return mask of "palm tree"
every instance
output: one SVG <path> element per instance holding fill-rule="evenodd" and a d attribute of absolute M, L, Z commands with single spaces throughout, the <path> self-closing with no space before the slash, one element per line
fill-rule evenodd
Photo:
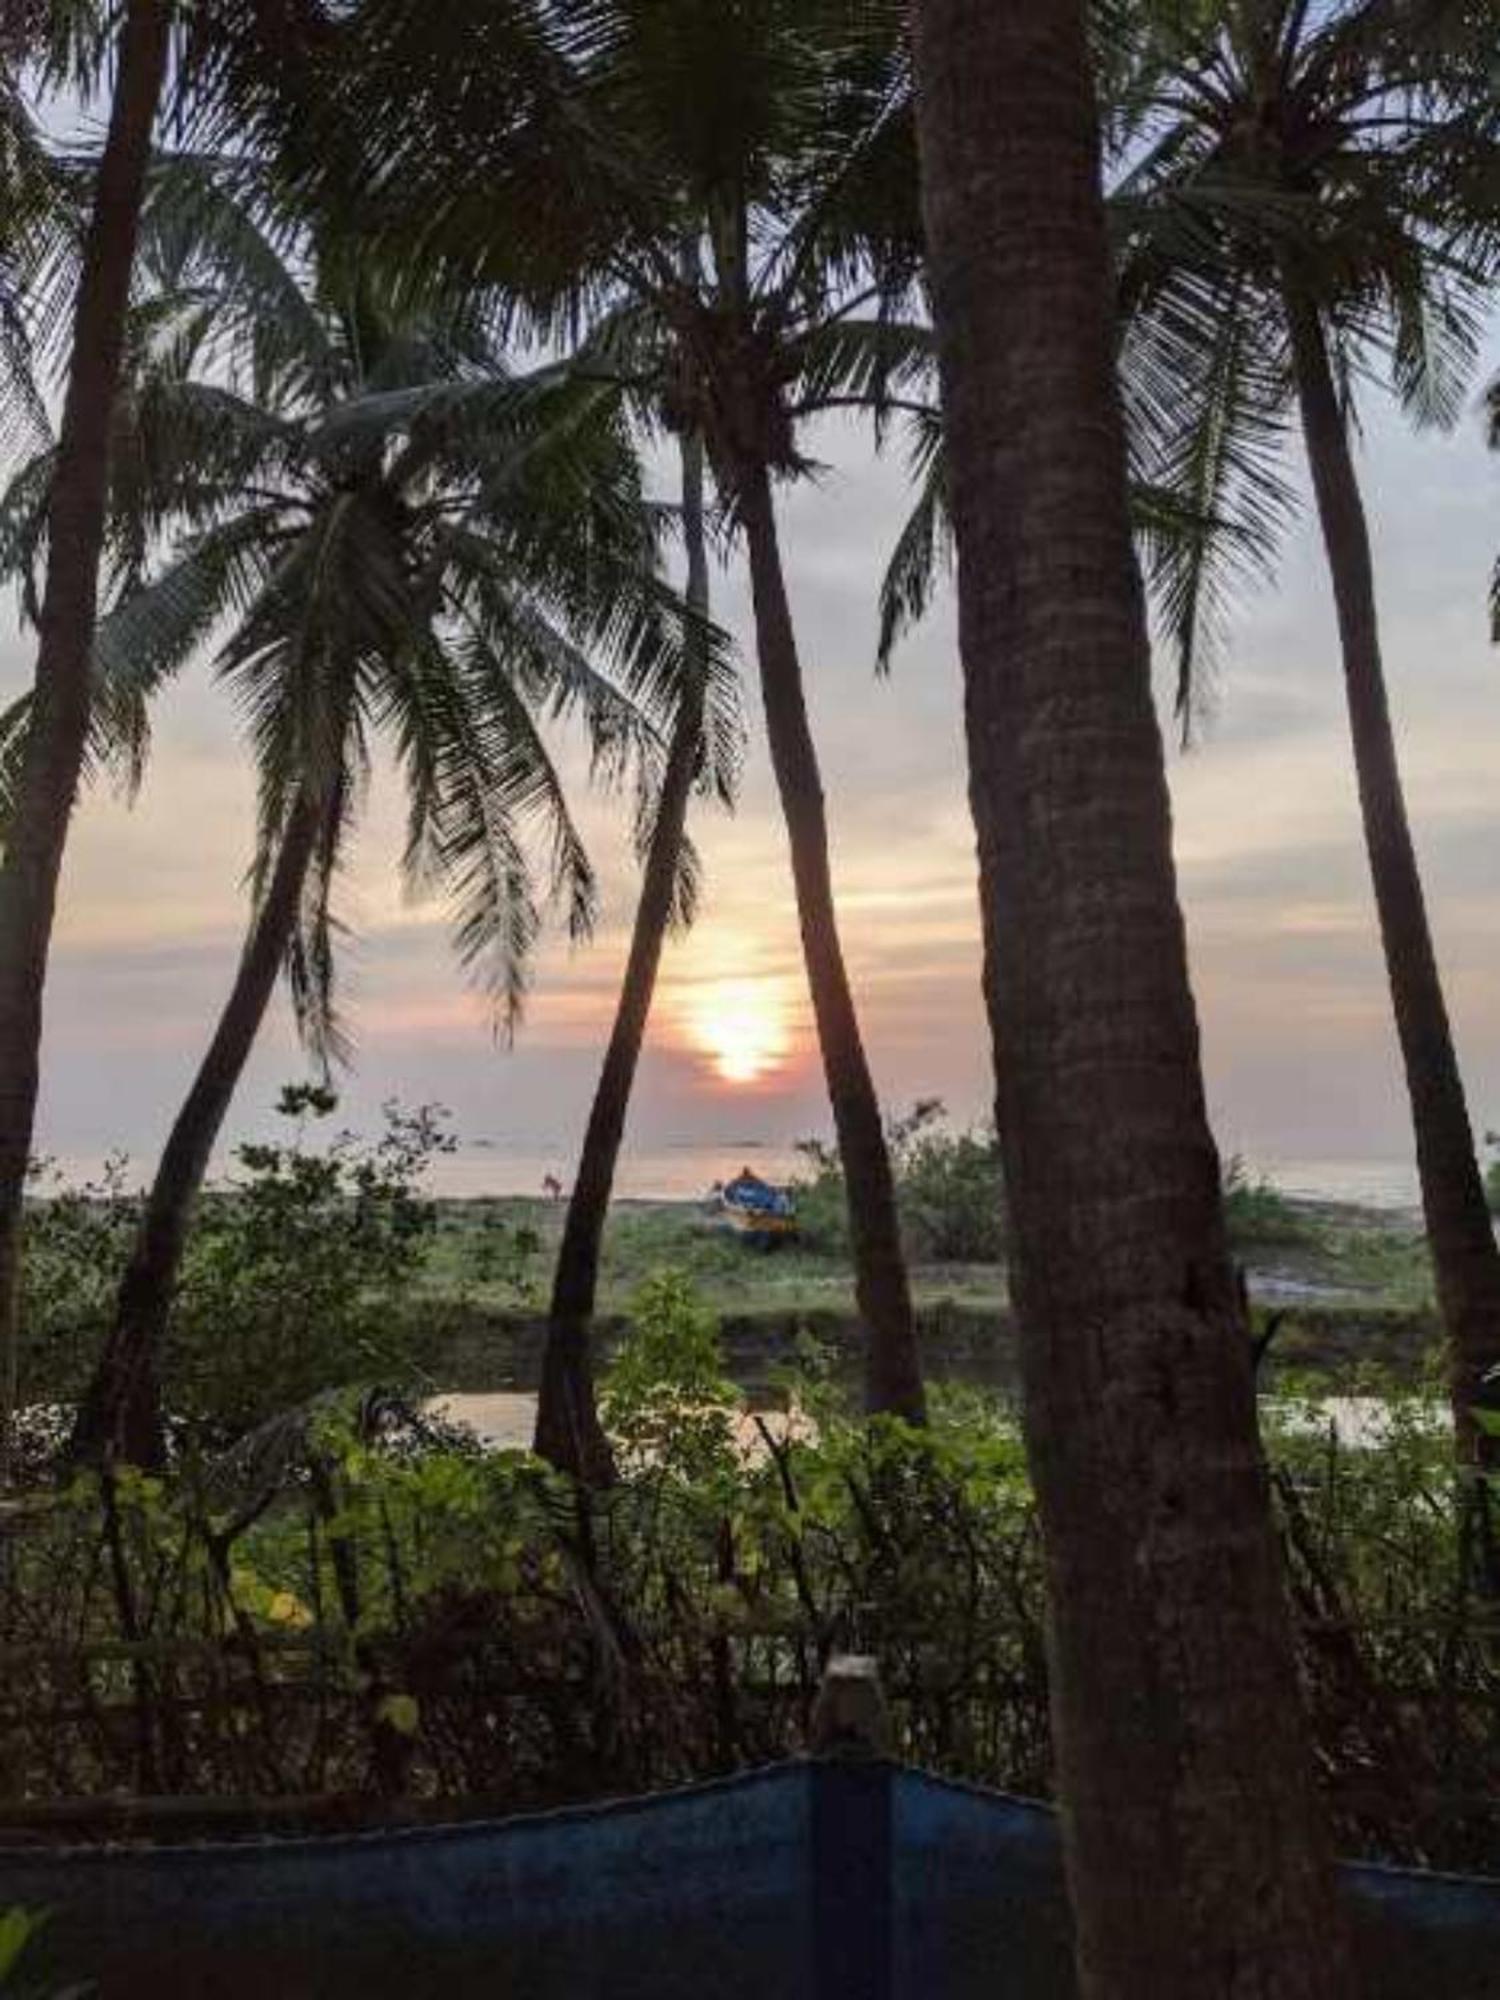
<path fill-rule="evenodd" d="M 1351 438 L 1357 383 L 1383 368 L 1404 405 L 1423 419 L 1451 422 L 1459 413 L 1488 283 L 1500 258 L 1500 117 L 1486 72 L 1500 23 L 1500 8 L 1461 0 L 1348 0 L 1314 8 L 1281 0 L 1234 0 L 1197 32 L 1163 31 L 1148 45 L 1137 132 L 1148 150 L 1132 178 L 1139 187 L 1205 199 L 1201 254 L 1171 261 L 1127 251 L 1125 283 L 1133 315 L 1126 365 L 1159 378 L 1154 403 L 1160 476 L 1207 505 L 1238 487 L 1276 529 L 1290 511 L 1274 465 L 1291 416 L 1301 425 L 1333 588 L 1363 823 L 1412 1115 L 1426 1224 L 1448 1344 L 1450 1391 L 1462 1462 L 1488 1464 L 1496 1453 L 1473 1411 L 1500 1407 L 1500 1259 L 1487 1206 L 1404 797 L 1382 663 L 1373 560 Z M 1189 598 L 1199 572 L 1191 560 L 1181 574 Z"/>
<path fill-rule="evenodd" d="M 1081 1990 L 1091 2000 L 1336 1996 L 1353 1991 L 1312 1782 L 1256 1425 L 1249 1341 L 1227 1247 L 1173 867 L 1163 751 L 1152 700 L 1144 599 L 1132 546 L 1111 277 L 1083 0 L 1038 0 L 976 8 L 965 0 L 918 0 L 916 60 L 931 281 L 942 362 L 973 807 L 978 837 L 997 1106 L 1013 1241 L 1029 1453 L 1045 1535 L 1059 1780 Z"/>
<path fill-rule="evenodd" d="M 652 743 L 630 692 L 658 703 L 681 650 L 653 573 L 655 521 L 640 499 L 634 454 L 611 394 L 552 369 L 527 380 L 506 375 L 480 311 L 431 316 L 393 310 L 367 282 L 330 268 L 304 284 L 229 194 L 199 187 L 198 213 L 214 209 L 216 245 L 194 251 L 137 310 L 135 365 L 111 443 L 112 556 L 124 574 L 119 603 L 101 628 L 96 672 L 115 697 L 155 689 L 227 621 L 215 666 L 244 708 L 261 778 L 254 916 L 227 1005 L 167 1142 L 121 1291 L 115 1327 L 78 1422 L 77 1449 L 153 1463 L 162 1453 L 155 1366 L 193 1206 L 224 1116 L 283 964 L 314 1046 L 335 1054 L 333 882 L 352 829 L 374 733 L 388 734 L 410 790 L 408 875 L 415 886 L 441 886 L 455 905 L 457 950 L 514 1019 L 540 914 L 531 887 L 533 837 L 541 834 L 575 934 L 591 921 L 594 879 L 541 733 L 546 717 L 577 708 L 590 722 L 597 765 L 611 773 Z M 11 539 L 24 552 L 49 466 L 18 476 Z M 590 653 L 617 661 L 627 690 L 597 671 Z M 176 544 L 159 565 L 151 554 L 164 535 Z"/>
<path fill-rule="evenodd" d="M 597 1414 L 592 1378 L 590 1329 L 595 1307 L 600 1255 L 620 1146 L 666 936 L 674 922 L 690 922 L 697 896 L 696 862 L 685 826 L 693 788 L 706 774 L 727 801 L 731 797 L 738 714 L 734 680 L 722 674 L 715 683 L 705 622 L 697 633 L 674 717 L 666 764 L 647 835 L 641 892 L 616 1011 L 591 1108 L 554 1273 L 534 1445 L 539 1455 L 591 1485 L 608 1484 L 614 1473 L 612 1454 Z M 686 434 L 679 441 L 687 607 L 696 620 L 706 621 L 710 607 L 702 442 Z"/>
<path fill-rule="evenodd" d="M 122 356 L 131 273 L 152 132 L 166 76 L 171 0 L 126 0 L 120 20 L 110 118 L 96 177 L 72 322 L 72 345 L 50 505 L 47 576 L 40 617 L 34 703 L 15 807 L 0 867 L 0 1477 L 8 1458 L 15 1410 L 21 1204 L 30 1153 L 37 1088 L 42 996 L 61 862 L 89 726 L 92 647 L 105 522 L 107 442 Z M 31 9 L 26 18 L 34 33 L 45 36 L 46 10 Z"/>
<path fill-rule="evenodd" d="M 805 421 L 832 406 L 891 407 L 908 369 L 927 364 L 927 330 L 908 315 L 918 259 L 910 117 L 898 11 L 844 0 L 575 0 L 495 11 L 473 0 L 445 7 L 437 33 L 431 10 L 408 0 L 374 0 L 330 70 L 345 119 L 326 147 L 321 179 L 338 178 L 343 201 L 405 258 L 503 286 L 532 325 L 556 336 L 593 332 L 595 366 L 621 372 L 635 392 L 675 399 L 683 424 L 703 434 L 720 502 L 748 551 L 766 729 L 788 834 L 804 957 L 848 1193 L 858 1301 L 868 1332 L 866 1387 L 868 1406 L 920 1421 L 925 1403 L 886 1141 L 837 928 L 826 810 L 779 543 L 774 484 L 809 469 L 798 442 Z M 678 255 L 685 228 L 701 229 L 708 255 L 694 271 Z M 668 356 L 667 380 L 633 375 L 643 345 Z M 617 362 L 607 334 L 628 332 Z"/>

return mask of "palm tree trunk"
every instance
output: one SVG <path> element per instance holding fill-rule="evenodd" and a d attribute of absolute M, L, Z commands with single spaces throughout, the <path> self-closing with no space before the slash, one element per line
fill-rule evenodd
<path fill-rule="evenodd" d="M 42 995 L 62 859 L 86 741 L 99 570 L 105 526 L 109 434 L 123 351 L 124 328 L 152 130 L 166 70 L 169 31 L 167 0 L 130 0 L 121 30 L 116 85 L 86 241 L 48 527 L 48 561 L 32 710 L 16 809 L 0 875 L 0 1482 L 8 1471 L 18 1390 L 19 1270 L 22 1199 L 32 1140 L 42 1022 Z"/>
<path fill-rule="evenodd" d="M 705 684 L 702 659 L 690 662 L 675 721 L 645 865 L 629 955 L 607 1051 L 594 1097 L 554 1275 L 534 1448 L 558 1468 L 593 1486 L 611 1483 L 616 1469 L 595 1406 L 590 1339 L 602 1242 L 620 1146 L 672 911 L 689 801 L 702 754 Z M 704 452 L 700 437 L 684 433 L 681 442 L 682 515 L 687 561 L 686 601 L 692 614 L 706 620 L 709 600 L 708 557 L 704 510 Z"/>
<path fill-rule="evenodd" d="M 788 834 L 803 949 L 826 1080 L 846 1183 L 858 1306 L 867 1330 L 865 1398 L 870 1413 L 892 1413 L 918 1425 L 925 1421 L 925 1401 L 915 1324 L 900 1236 L 891 1165 L 875 1089 L 864 1049 L 836 923 L 823 790 L 806 708 L 801 669 L 782 566 L 769 474 L 763 460 L 750 458 L 735 469 L 735 492 L 749 557 L 762 693 L 770 751 Z"/>
<path fill-rule="evenodd" d="M 1500 1409 L 1500 1252 L 1496 1242 L 1458 1066 L 1406 808 L 1384 680 L 1368 529 L 1348 436 L 1317 312 L 1288 285 L 1286 307 L 1306 444 L 1336 601 L 1349 716 L 1365 835 L 1414 1128 L 1423 1207 L 1447 1343 L 1450 1394 L 1461 1463 L 1494 1469 L 1500 1462 L 1500 1442 L 1478 1428 L 1475 1408 Z"/>
<path fill-rule="evenodd" d="M 1082 0 L 918 0 L 916 50 L 924 190 L 959 563 L 960 632 L 1001 1139 L 1012 1227 L 1028 1447 L 1044 1532 L 1058 1775 L 1082 1994 L 1099 2000 L 1334 2000 L 1351 1992 L 1339 1909 L 1313 1785 L 1256 1417 L 1247 1330 L 1228 1253 L 1173 864 L 1163 749 L 1152 701 L 1144 604 L 1131 541 L 1098 142 Z"/>
<path fill-rule="evenodd" d="M 324 818 L 315 795 L 303 794 L 291 809 L 264 898 L 251 926 L 231 991 L 209 1046 L 165 1145 L 118 1297 L 114 1323 L 79 1413 L 72 1442 L 72 1457 L 85 1463 L 113 1460 L 154 1467 L 164 1460 L 164 1442 L 159 1379 L 159 1358 L 193 1212 L 219 1132 L 263 1020 L 295 926 L 300 899 Z"/>

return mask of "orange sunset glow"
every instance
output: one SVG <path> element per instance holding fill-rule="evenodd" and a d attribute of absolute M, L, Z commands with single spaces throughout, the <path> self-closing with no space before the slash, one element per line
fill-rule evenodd
<path fill-rule="evenodd" d="M 767 978 L 732 978 L 707 981 L 692 994 L 687 1021 L 694 1044 L 709 1060 L 719 1080 L 732 1085 L 751 1085 L 776 1072 L 788 1057 L 790 1043 L 787 997 L 781 981 Z"/>

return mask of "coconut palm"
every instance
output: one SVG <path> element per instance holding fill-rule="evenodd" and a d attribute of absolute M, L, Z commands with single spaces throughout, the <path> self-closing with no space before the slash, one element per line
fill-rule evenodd
<path fill-rule="evenodd" d="M 124 331 L 152 135 L 168 84 L 173 36 L 178 27 L 174 95 L 177 108 L 232 114 L 233 92 L 258 107 L 281 100 L 297 67 L 287 59 L 321 23 L 322 0 L 219 0 L 185 11 L 173 0 L 16 0 L 6 8 L 3 33 L 8 77 L 25 61 L 38 66 L 40 78 L 90 98 L 108 79 L 110 107 L 102 150 L 90 178 L 76 278 L 65 308 L 69 343 L 35 675 L 35 695 L 0 873 L 0 1479 L 10 1447 L 14 1404 L 21 1206 L 34 1122 L 44 983 L 62 859 L 91 724 L 91 654 L 98 611 L 108 437 L 123 351 Z"/>
<path fill-rule="evenodd" d="M 0 868 L 0 1358 L 0 1454 L 8 1454 L 14 1414 L 21 1203 L 31 1144 L 37 1086 L 43 984 L 64 847 L 89 724 L 91 656 L 104 525 L 107 440 L 119 373 L 139 212 L 155 119 L 167 72 L 171 0 L 126 0 L 119 22 L 110 117 L 95 182 L 72 321 L 72 342 L 51 500 L 50 557 L 40 619 L 34 705 L 16 803 Z M 51 52 L 52 9 L 31 7 L 26 12 L 27 47 Z"/>
<path fill-rule="evenodd" d="M 1474 1409 L 1500 1400 L 1500 1269 L 1407 812 L 1384 678 L 1373 561 L 1353 446 L 1359 386 L 1379 374 L 1418 419 L 1450 423 L 1460 412 L 1488 287 L 1500 255 L 1500 115 L 1487 74 L 1500 14 L 1487 0 L 1347 0 L 1317 8 L 1282 0 L 1234 0 L 1184 32 L 1180 9 L 1148 45 L 1135 132 L 1145 152 L 1131 179 L 1140 189 L 1206 194 L 1213 214 L 1198 254 L 1164 260 L 1155 248 L 1126 249 L 1125 287 L 1132 318 L 1125 361 L 1154 409 L 1157 477 L 1209 508 L 1236 490 L 1276 530 L 1290 512 L 1276 460 L 1294 423 L 1305 445 L 1334 593 L 1363 823 L 1411 1109 L 1428 1235 L 1448 1344 L 1451 1396 L 1462 1459 L 1491 1457 Z M 1201 574 L 1191 555 L 1178 574 L 1184 601 L 1191 601 Z M 1193 659 L 1184 655 L 1183 701 L 1194 697 Z"/>
<path fill-rule="evenodd" d="M 1249 1341 L 1227 1247 L 1173 867 L 1163 751 L 1152 700 L 1148 630 L 1129 520 L 1125 431 L 1116 379 L 1113 292 L 1083 0 L 1038 0 L 976 8 L 964 0 L 917 0 L 916 57 L 931 280 L 940 347 L 986 962 L 1031 1465 L 1042 1519 L 1048 1578 L 1052 1701 L 1081 1993 L 1094 2000 L 1344 1996 L 1353 1989 L 1316 1803 L 1257 1435 Z"/>
<path fill-rule="evenodd" d="M 680 516 L 693 644 L 672 724 L 668 753 L 653 817 L 642 830 L 642 881 L 620 993 L 590 1110 L 554 1272 L 535 1433 L 535 1450 L 555 1464 L 592 1484 L 609 1483 L 614 1473 L 612 1454 L 596 1412 L 592 1379 L 591 1332 L 603 1238 L 624 1129 L 667 933 L 692 921 L 698 900 L 698 865 L 685 826 L 694 785 L 706 786 L 731 803 L 742 741 L 738 680 L 716 657 L 709 630 L 709 529 L 703 440 L 689 429 L 676 435 L 681 487 Z M 631 397 L 639 425 L 649 435 L 672 429 L 678 414 L 638 388 Z M 661 377 L 665 356 L 638 352 L 630 372 L 643 385 Z M 615 343 L 608 327 L 582 364 L 591 371 L 608 358 Z M 679 253 L 686 269 L 697 269 L 702 244 L 689 232 Z"/>
<path fill-rule="evenodd" d="M 283 965 L 313 1045 L 335 1054 L 333 883 L 357 818 L 364 773 L 377 735 L 388 740 L 409 788 L 408 879 L 451 900 L 458 954 L 513 1019 L 540 915 L 531 879 L 538 840 L 575 934 L 591 921 L 594 879 L 542 732 L 547 719 L 574 710 L 588 721 L 597 766 L 611 772 L 653 743 L 633 696 L 660 703 L 682 649 L 653 570 L 655 519 L 641 500 L 635 457 L 611 392 L 552 368 L 527 379 L 508 375 L 480 311 L 396 311 L 363 278 L 327 265 L 299 274 L 228 192 L 209 190 L 214 246 L 191 248 L 134 314 L 134 367 L 112 438 L 110 556 L 120 575 L 118 602 L 100 630 L 95 674 L 121 710 L 141 701 L 225 626 L 213 663 L 243 709 L 261 781 L 253 919 L 228 1001 L 163 1154 L 120 1296 L 116 1325 L 78 1424 L 79 1449 L 152 1461 L 162 1449 L 154 1367 L 194 1202 L 231 1097 Z M 18 561 L 32 556 L 50 467 L 45 461 L 19 474 L 4 524 Z M 617 665 L 619 685 L 593 662 Z"/>
<path fill-rule="evenodd" d="M 676 407 L 682 424 L 703 434 L 720 504 L 748 553 L 766 728 L 789 839 L 800 929 L 823 1062 L 845 1172 L 859 1306 L 868 1330 L 866 1385 L 869 1406 L 920 1419 L 924 1399 L 888 1152 L 838 932 L 826 812 L 778 533 L 775 485 L 811 469 L 799 440 L 806 420 L 831 407 L 894 403 L 907 369 L 927 362 L 927 331 L 907 315 L 918 257 L 913 160 L 899 9 L 830 0 L 576 0 L 495 9 L 467 0 L 434 14 L 411 0 L 371 0 L 331 72 L 345 120 L 323 149 L 322 179 L 337 178 L 348 206 L 406 259 L 501 284 L 532 325 L 554 336 L 591 335 L 595 366 Z M 678 254 L 685 229 L 701 233 L 707 253 L 694 270 Z M 641 375 L 642 354 L 666 357 L 663 374 Z"/>
<path fill-rule="evenodd" d="M 682 532 L 686 559 L 686 604 L 699 623 L 676 709 L 662 781 L 646 834 L 641 890 L 615 1016 L 591 1107 L 554 1273 L 535 1437 L 537 1453 L 591 1484 L 607 1484 L 613 1475 L 612 1454 L 598 1417 L 593 1391 L 590 1341 L 604 1228 L 627 1114 L 666 936 L 673 925 L 691 922 L 697 899 L 697 867 L 686 824 L 692 791 L 706 774 L 728 803 L 739 732 L 736 680 L 714 671 L 706 624 L 710 604 L 702 440 L 686 434 L 680 439 Z"/>

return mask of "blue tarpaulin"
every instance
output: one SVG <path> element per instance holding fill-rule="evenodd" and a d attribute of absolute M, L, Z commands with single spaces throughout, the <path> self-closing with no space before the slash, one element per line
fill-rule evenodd
<path fill-rule="evenodd" d="M 0 1850 L 0 1907 L 18 1903 L 55 1912 L 43 1942 L 49 1971 L 97 1981 L 100 2000 L 481 2000 L 1016 2000 L 1072 2000 L 1074 1990 L 1056 1824 L 1044 1807 L 880 1763 L 795 1763 L 680 1792 L 555 1814 L 419 1831 L 184 1847 Z M 1368 2000 L 1500 2000 L 1500 1882 L 1358 1866 L 1344 1871 L 1363 1955 Z"/>

